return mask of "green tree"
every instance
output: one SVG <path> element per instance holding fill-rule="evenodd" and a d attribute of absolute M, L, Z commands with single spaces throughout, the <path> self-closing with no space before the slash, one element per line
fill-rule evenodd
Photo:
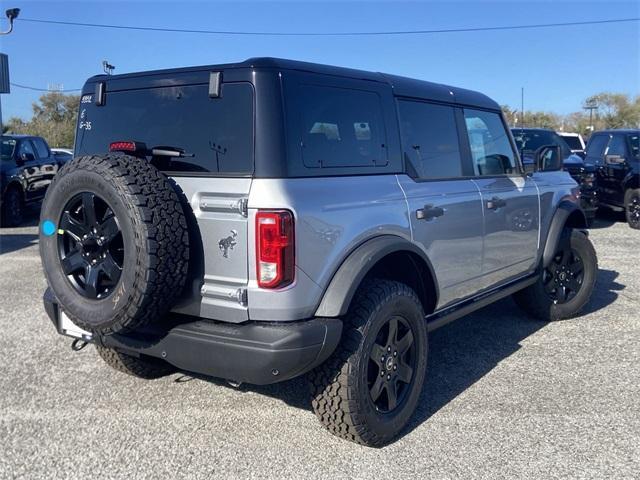
<path fill-rule="evenodd" d="M 6 131 L 13 133 L 18 133 L 41 136 L 46 139 L 51 147 L 73 147 L 76 123 L 80 97 L 76 95 L 68 95 L 58 92 L 48 92 L 40 97 L 38 101 L 32 104 L 33 116 L 28 122 L 16 117 L 10 118 L 6 125 Z"/>
<path fill-rule="evenodd" d="M 598 107 L 596 115 L 595 129 L 612 128 L 640 128 L 640 95 L 633 98 L 626 94 L 606 92 L 602 92 L 587 99 L 586 102 L 594 102 Z"/>

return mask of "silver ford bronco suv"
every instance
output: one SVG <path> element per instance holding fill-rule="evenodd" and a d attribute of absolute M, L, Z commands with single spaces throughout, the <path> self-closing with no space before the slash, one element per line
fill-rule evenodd
<path fill-rule="evenodd" d="M 527 314 L 547 322 L 577 316 L 588 301 L 597 275 L 597 261 L 580 207 L 578 186 L 562 168 L 562 157 L 556 146 L 544 146 L 535 151 L 535 170 L 526 174 L 498 104 L 478 92 L 396 76 L 272 58 L 256 58 L 237 63 L 89 78 L 82 90 L 74 157 L 51 182 L 41 213 L 40 251 L 48 286 L 44 299 L 46 311 L 60 334 L 75 337 L 75 349 L 91 342 L 109 366 L 142 378 L 154 378 L 178 369 L 226 379 L 233 383 L 270 384 L 308 373 L 313 409 L 324 426 L 337 436 L 369 446 L 385 446 L 404 429 L 419 400 L 427 368 L 428 332 L 512 293 Z"/>

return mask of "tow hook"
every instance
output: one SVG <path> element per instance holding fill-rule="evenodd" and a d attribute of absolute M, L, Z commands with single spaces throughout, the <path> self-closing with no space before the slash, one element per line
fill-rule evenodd
<path fill-rule="evenodd" d="M 76 352 L 78 352 L 87 346 L 88 342 L 83 339 L 79 338 L 75 338 L 71 344 L 71 349 Z"/>

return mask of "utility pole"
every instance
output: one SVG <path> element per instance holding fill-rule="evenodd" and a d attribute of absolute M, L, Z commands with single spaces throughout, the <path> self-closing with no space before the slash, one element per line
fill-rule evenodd
<path fill-rule="evenodd" d="M 0 135 L 2 134 L 3 128 L 2 116 L 1 99 L 1 94 L 6 94 L 10 93 L 10 84 L 8 60 L 8 55 L 0 53 Z M 9 35 L 13 30 L 13 25 L 14 21 L 18 16 L 21 10 L 17 8 L 7 9 L 5 13 L 9 21 L 9 26 L 8 30 L 0 32 L 0 35 Z"/>
<path fill-rule="evenodd" d="M 593 111 L 598 109 L 599 107 L 598 102 L 597 104 L 597 99 L 593 98 L 592 99 L 588 99 L 587 101 L 583 107 L 583 109 L 588 110 L 589 110 L 589 125 L 588 129 L 589 129 L 592 134 L 594 130 L 593 119 Z"/>
<path fill-rule="evenodd" d="M 521 87 L 521 128 L 524 128 L 525 124 L 524 123 L 525 118 L 524 105 L 524 87 Z"/>

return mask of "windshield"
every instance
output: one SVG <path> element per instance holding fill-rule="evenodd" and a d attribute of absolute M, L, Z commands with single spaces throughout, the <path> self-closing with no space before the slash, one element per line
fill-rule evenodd
<path fill-rule="evenodd" d="M 3 137 L 1 141 L 1 160 L 12 160 L 13 158 L 16 142 L 14 139 L 8 138 Z"/>
<path fill-rule="evenodd" d="M 583 147 L 578 136 L 567 136 L 561 135 L 562 139 L 567 143 L 572 150 L 583 150 Z"/>

